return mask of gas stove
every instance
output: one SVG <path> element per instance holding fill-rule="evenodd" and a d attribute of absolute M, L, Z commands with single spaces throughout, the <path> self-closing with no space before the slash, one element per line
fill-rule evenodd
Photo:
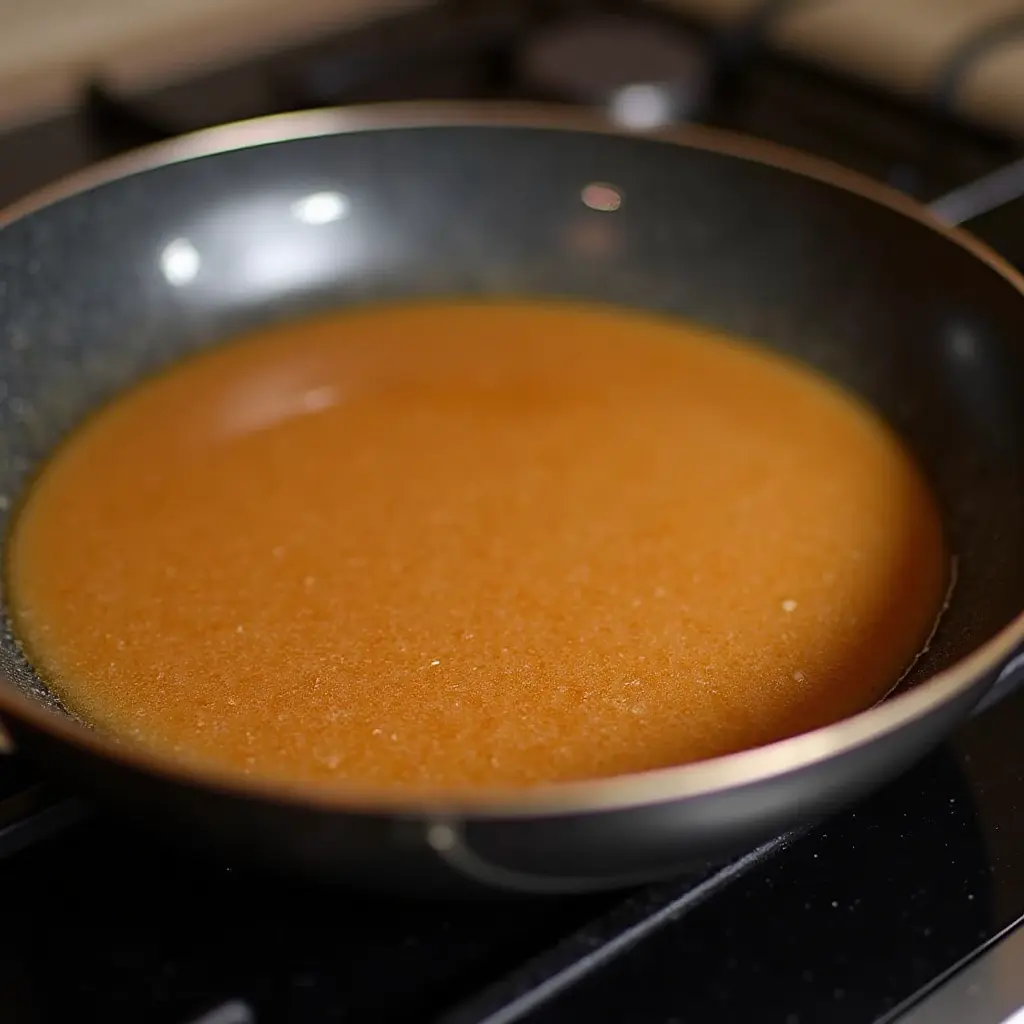
<path fill-rule="evenodd" d="M 757 1020 L 773 1024 L 972 1021 L 1007 1022 L 1024 1001 L 1024 858 L 1024 753 L 1024 692 L 1011 677 L 960 732 L 925 761 L 873 797 L 798 836 L 786 836 L 727 864 L 631 891 L 554 900 L 426 903 L 306 886 L 193 856 L 185 836 L 172 848 L 49 786 L 13 754 L 0 757 L 0 1019 L 17 1024 L 86 1020 L 187 1024 L 342 1021 L 471 1024 L 628 1021 L 635 1024 Z M 776 57 L 760 45 L 774 2 L 728 32 L 711 32 L 653 5 L 584 2 L 535 4 L 461 2 L 391 18 L 343 35 L 179 82 L 152 95 L 122 97 L 102 82 L 85 82 L 77 110 L 0 136 L 0 204 L 112 153 L 216 122 L 302 107 L 407 99 L 524 99 L 595 105 L 628 127 L 695 119 L 805 149 L 889 182 L 927 202 L 1018 157 L 1020 143 Z M 1010 259 L 1024 267 L 1024 201 L 984 217 L 975 228 Z"/>

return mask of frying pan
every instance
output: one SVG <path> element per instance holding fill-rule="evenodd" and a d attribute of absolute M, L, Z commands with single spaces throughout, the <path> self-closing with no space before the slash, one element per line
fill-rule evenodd
<path fill-rule="evenodd" d="M 690 317 L 798 357 L 867 399 L 902 437 L 934 484 L 957 563 L 956 588 L 929 648 L 890 699 L 840 723 L 765 747 L 695 764 L 612 779 L 450 799 L 323 791 L 202 772 L 118 744 L 70 716 L 27 664 L 9 628 L 0 639 L 0 714 L 14 745 L 74 788 L 192 844 L 313 878 L 435 892 L 471 887 L 537 892 L 571 892 L 633 883 L 736 852 L 814 820 L 899 772 L 953 729 L 1009 665 L 1024 634 L 1024 282 L 983 246 L 904 197 L 843 170 L 759 142 L 700 130 L 649 136 L 617 132 L 596 120 L 551 109 L 416 106 L 352 109 L 277 117 L 216 129 L 114 161 L 33 198 L 7 214 L 0 229 L 0 517 L 6 520 L 39 461 L 91 410 L 144 374 L 250 326 L 316 309 L 419 295 L 525 295 L 591 298 Z"/>

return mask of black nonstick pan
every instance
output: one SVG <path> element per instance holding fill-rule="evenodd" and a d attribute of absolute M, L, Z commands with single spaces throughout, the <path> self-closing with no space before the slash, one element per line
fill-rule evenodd
<path fill-rule="evenodd" d="M 941 502 L 958 572 L 951 600 L 929 649 L 890 699 L 847 721 L 763 748 L 645 775 L 527 790 L 513 798 L 481 793 L 460 803 L 340 794 L 206 775 L 117 744 L 66 714 L 25 662 L 9 629 L 0 642 L 0 713 L 14 745 L 68 785 L 184 840 L 306 876 L 433 892 L 475 885 L 516 891 L 565 892 L 628 884 L 734 852 L 813 820 L 899 772 L 952 730 L 1010 664 L 1024 633 L 1024 298 L 1018 276 L 977 243 L 916 204 L 850 173 L 758 142 L 696 130 L 655 136 L 619 133 L 577 114 L 546 110 L 418 106 L 309 113 L 215 129 L 104 166 L 21 204 L 0 225 L 0 517 L 7 520 L 35 467 L 88 412 L 145 373 L 251 325 L 325 307 L 419 295 L 525 295 L 588 298 L 675 313 L 763 342 L 822 370 L 871 403 L 901 435 L 929 476 Z"/>

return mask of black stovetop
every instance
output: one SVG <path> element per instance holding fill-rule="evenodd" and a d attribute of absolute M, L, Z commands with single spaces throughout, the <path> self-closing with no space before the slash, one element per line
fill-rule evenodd
<path fill-rule="evenodd" d="M 717 870 L 627 892 L 558 900 L 427 904 L 289 883 L 173 850 L 41 784 L 30 766 L 0 756 L 0 1021 L 21 1024 L 87 1020 L 157 1024 L 344 1021 L 473 1024 L 514 1021 L 655 1024 L 757 1020 L 766 1024 L 864 1024 L 892 1019 L 1024 916 L 1024 750 L 1024 691 L 1010 688 L 936 753 L 875 796 L 801 836 L 783 839 Z M 462 2 L 200 77 L 128 105 L 95 82 L 76 112 L 0 137 L 0 203 L 117 150 L 208 123 L 297 106 L 406 98 L 521 96 L 596 102 L 607 84 L 592 69 L 551 76 L 522 69 L 541 66 L 533 10 L 621 8 L 623 4 L 474 4 Z M 1014 142 L 960 125 L 940 111 L 914 107 L 771 57 L 758 49 L 757 24 L 726 38 L 708 39 L 690 25 L 658 15 L 656 34 L 681 46 L 676 58 L 687 85 L 687 108 L 701 119 L 814 151 L 929 199 L 1005 163 L 1020 149 Z M 988 216 L 978 230 L 1010 258 L 1024 266 L 1024 202 Z"/>
<path fill-rule="evenodd" d="M 1024 770 L 1018 739 L 1024 729 L 1024 689 L 977 716 L 944 747 L 884 791 L 800 837 L 784 841 L 700 877 L 691 876 L 627 892 L 556 900 L 447 903 L 423 903 L 300 885 L 193 858 L 69 802 L 47 805 L 65 821 L 47 837 L 30 833 L 25 847 L 0 862 L 0 1019 L 15 1024 L 80 1020 L 157 1024 L 338 1021 L 473 1024 L 511 1021 L 658 1024 L 752 1020 L 778 1024 L 857 1024 L 888 1020 L 1024 917 L 1024 816 L 1018 813 Z"/>

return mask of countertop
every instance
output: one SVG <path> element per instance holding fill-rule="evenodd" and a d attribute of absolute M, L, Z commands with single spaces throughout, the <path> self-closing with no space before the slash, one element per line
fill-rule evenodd
<path fill-rule="evenodd" d="M 86 73 L 100 72 L 129 89 L 162 84 L 199 66 L 214 66 L 315 37 L 327 31 L 430 2 L 421 0 L 204 0 L 0 0 L 0 122 L 25 121 L 68 105 Z M 760 7 L 773 11 L 766 35 L 773 48 L 905 94 L 927 98 L 935 93 L 952 58 L 972 41 L 985 40 L 979 55 L 967 62 L 952 102 L 968 118 L 1024 137 L 1024 0 L 661 0 L 703 21 L 721 25 L 746 17 Z"/>
<path fill-rule="evenodd" d="M 165 84 L 197 67 L 217 66 L 314 38 L 339 28 L 426 4 L 424 0 L 215 0 L 0 0 L 0 127 L 35 119 L 71 106 L 85 76 L 98 73 L 130 90 Z"/>
<path fill-rule="evenodd" d="M 976 56 L 968 61 L 955 94 L 953 107 L 968 118 L 1024 137 L 1024 2 L 1020 0 L 769 0 L 708 0 L 665 0 L 667 4 L 719 25 L 739 21 L 760 7 L 774 9 L 766 35 L 773 48 L 905 94 L 927 97 L 934 94 L 951 59 L 973 41 L 982 43 Z"/>

